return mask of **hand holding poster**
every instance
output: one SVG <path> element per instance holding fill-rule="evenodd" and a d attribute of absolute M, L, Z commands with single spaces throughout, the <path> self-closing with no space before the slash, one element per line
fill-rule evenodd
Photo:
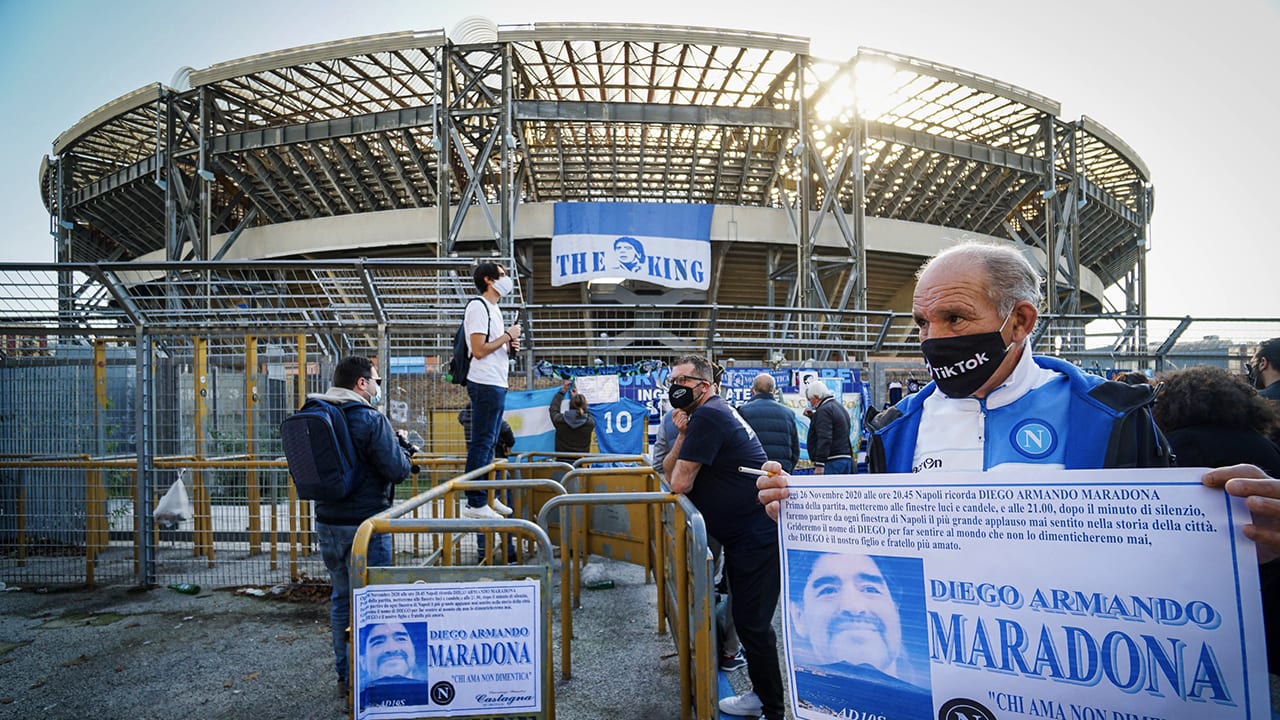
<path fill-rule="evenodd" d="M 1007 472 L 861 476 L 793 476 L 781 517 L 784 627 L 794 715 L 798 718 L 852 718 L 974 720 L 1057 718 L 1068 720 L 1146 720 L 1184 718 L 1263 718 L 1270 717 L 1256 550 L 1238 529 L 1250 517 L 1241 500 L 1202 486 L 1200 469 Z"/>

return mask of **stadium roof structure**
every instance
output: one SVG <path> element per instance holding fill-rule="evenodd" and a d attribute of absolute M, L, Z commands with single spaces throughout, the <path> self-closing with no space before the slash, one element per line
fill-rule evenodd
<path fill-rule="evenodd" d="M 570 23 L 480 27 L 473 23 L 456 39 L 442 31 L 391 33 L 306 46 L 179 72 L 170 85 L 151 84 L 103 105 L 57 137 L 39 175 L 61 262 L 212 261 L 237 258 L 432 257 L 507 257 L 528 276 L 543 258 L 551 230 L 544 204 L 579 201 L 711 204 L 728 220 L 711 238 L 729 265 L 760 265 L 769 296 L 720 283 L 709 301 L 866 310 L 898 309 L 922 259 L 959 237 L 1019 242 L 1048 274 L 1048 310 L 1066 313 L 1106 311 L 1108 287 L 1126 299 L 1122 312 L 1141 314 L 1145 303 L 1145 250 L 1153 193 L 1145 163 L 1119 138 L 1091 118 L 1063 119 L 1056 101 L 995 79 L 902 54 L 862 48 L 843 61 L 814 58 L 805 37 L 706 28 Z M 559 297 L 540 285 L 543 301 Z"/>

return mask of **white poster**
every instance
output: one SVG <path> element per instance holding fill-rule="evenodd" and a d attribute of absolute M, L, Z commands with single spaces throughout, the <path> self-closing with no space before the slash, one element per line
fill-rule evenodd
<path fill-rule="evenodd" d="M 973 720 L 1119 720 L 1271 718 L 1256 551 L 1238 528 L 1250 520 L 1242 501 L 1201 485 L 1202 469 L 1060 471 L 1025 468 L 998 472 L 793 477 L 781 520 L 784 630 L 793 714 L 799 719 L 842 718 Z"/>
<path fill-rule="evenodd" d="M 573 391 L 585 396 L 589 404 L 604 404 L 616 402 L 620 399 L 619 382 L 617 375 L 583 375 L 574 377 Z"/>
<path fill-rule="evenodd" d="M 354 590 L 352 626 L 355 661 L 357 718 L 424 718 L 542 711 L 540 589 L 536 581 L 373 585 Z"/>

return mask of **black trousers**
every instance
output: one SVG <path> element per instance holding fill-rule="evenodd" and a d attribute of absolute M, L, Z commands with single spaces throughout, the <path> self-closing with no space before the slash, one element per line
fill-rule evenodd
<path fill-rule="evenodd" d="M 765 718 L 782 720 L 785 712 L 785 700 L 775 632 L 771 623 L 779 600 L 781 584 L 779 552 L 776 542 L 765 546 L 745 549 L 725 544 L 725 571 L 729 582 L 732 615 L 748 667 L 748 674 L 755 692 L 761 700 Z"/>

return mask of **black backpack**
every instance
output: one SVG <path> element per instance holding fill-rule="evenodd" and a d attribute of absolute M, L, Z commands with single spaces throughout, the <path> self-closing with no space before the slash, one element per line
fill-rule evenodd
<path fill-rule="evenodd" d="M 472 297 L 464 308 L 464 318 L 455 331 L 452 354 L 446 379 L 453 384 L 466 386 L 472 357 L 471 357 L 469 338 L 465 330 L 465 309 L 471 302 L 479 300 L 483 303 L 486 311 L 486 317 L 490 318 L 488 304 L 481 297 Z M 486 341 L 490 340 L 488 329 L 486 325 Z"/>
<path fill-rule="evenodd" d="M 282 422 L 280 427 L 282 442 L 290 473 L 300 498 L 305 500 L 338 501 L 348 497 L 354 488 L 356 477 L 356 456 L 343 407 L 323 400 L 313 398 L 307 400 L 301 408 Z M 360 403 L 348 403 L 354 407 Z"/>

